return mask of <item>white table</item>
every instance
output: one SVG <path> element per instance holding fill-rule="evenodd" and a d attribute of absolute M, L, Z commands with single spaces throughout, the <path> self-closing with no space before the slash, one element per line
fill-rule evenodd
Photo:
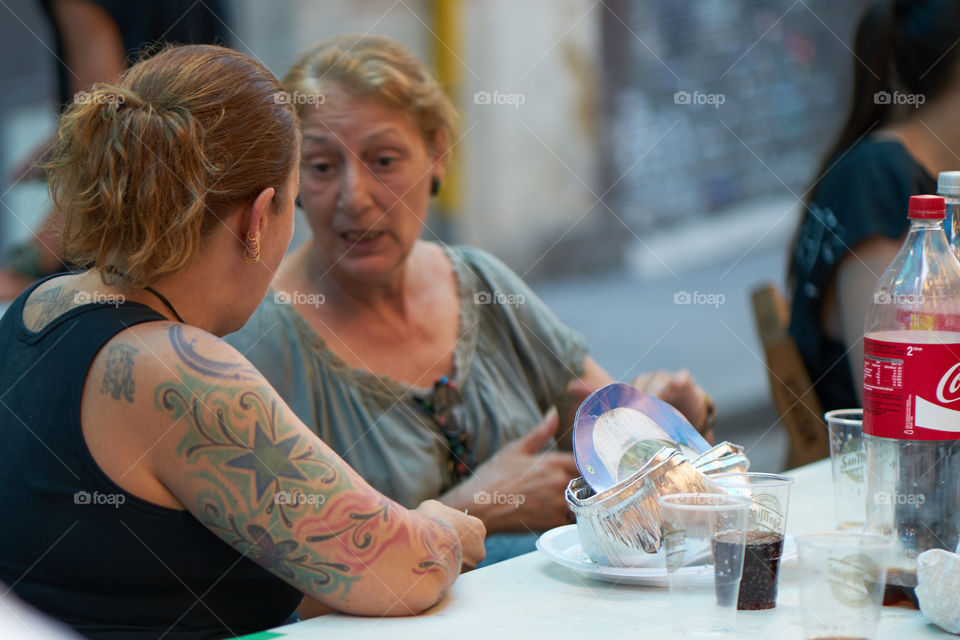
<path fill-rule="evenodd" d="M 278 636 L 263 635 L 253 637 L 276 637 L 282 640 L 374 638 L 429 640 L 458 640 L 462 638 L 573 638 L 584 639 L 615 638 L 667 638 L 672 636 L 667 588 L 619 585 L 588 579 L 572 570 L 555 564 L 538 551 L 462 575 L 446 598 L 430 611 L 417 617 L 377 619 L 333 614 L 272 630 Z M 833 526 L 833 500 L 829 461 L 820 461 L 787 473 L 797 479 L 792 488 L 788 517 L 788 532 L 794 534 L 826 530 Z M 729 637 L 774 640 L 801 639 L 799 597 L 794 560 L 786 562 L 782 568 L 777 607 L 769 611 L 738 611 L 737 632 Z M 900 640 L 952 637 L 929 623 L 918 611 L 904 607 L 883 607 L 878 638 Z"/>

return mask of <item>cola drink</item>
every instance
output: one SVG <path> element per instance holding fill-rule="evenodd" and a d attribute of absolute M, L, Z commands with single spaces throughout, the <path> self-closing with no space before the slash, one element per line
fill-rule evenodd
<path fill-rule="evenodd" d="M 776 606 L 778 579 L 778 574 L 784 539 L 780 534 L 767 531 L 751 531 L 746 534 L 745 544 L 742 548 L 743 562 L 742 575 L 737 596 L 737 610 L 757 610 L 770 609 Z M 717 566 L 728 566 L 741 552 L 739 533 L 720 532 L 714 539 L 714 550 Z M 717 580 L 717 602 L 727 602 L 732 598 L 730 585 L 723 585 Z"/>
<path fill-rule="evenodd" d="M 898 254 L 878 282 L 871 310 L 867 317 L 864 342 L 863 425 L 866 462 L 866 531 L 895 537 L 888 583 L 910 589 L 915 585 L 916 555 L 933 547 L 955 550 L 960 532 L 960 362 L 960 265 L 950 248 L 943 227 L 945 200 L 938 196 L 912 196 L 909 204 L 910 229 Z"/>

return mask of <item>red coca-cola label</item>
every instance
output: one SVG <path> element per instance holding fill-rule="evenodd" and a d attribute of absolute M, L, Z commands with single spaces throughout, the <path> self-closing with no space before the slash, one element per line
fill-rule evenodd
<path fill-rule="evenodd" d="M 865 338 L 864 342 L 863 429 L 866 434 L 905 440 L 949 440 L 960 439 L 960 343 L 940 344 L 924 344 L 896 342 Z"/>

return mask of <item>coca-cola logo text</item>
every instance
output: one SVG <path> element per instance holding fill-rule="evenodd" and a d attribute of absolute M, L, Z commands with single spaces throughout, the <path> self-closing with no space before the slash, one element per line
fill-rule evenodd
<path fill-rule="evenodd" d="M 939 382 L 937 389 L 936 396 L 938 401 L 944 404 L 948 404 L 960 400 L 960 370 L 960 361 L 949 369 L 943 376 Z M 945 390 L 949 395 L 949 397 L 945 395 Z"/>

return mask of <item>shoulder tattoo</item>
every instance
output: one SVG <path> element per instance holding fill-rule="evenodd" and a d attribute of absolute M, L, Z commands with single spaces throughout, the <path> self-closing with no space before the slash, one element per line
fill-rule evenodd
<path fill-rule="evenodd" d="M 101 393 L 110 395 L 115 399 L 123 398 L 132 403 L 134 399 L 135 383 L 133 375 L 134 356 L 139 350 L 127 344 L 121 344 L 108 347 L 106 370 L 101 388 Z"/>

